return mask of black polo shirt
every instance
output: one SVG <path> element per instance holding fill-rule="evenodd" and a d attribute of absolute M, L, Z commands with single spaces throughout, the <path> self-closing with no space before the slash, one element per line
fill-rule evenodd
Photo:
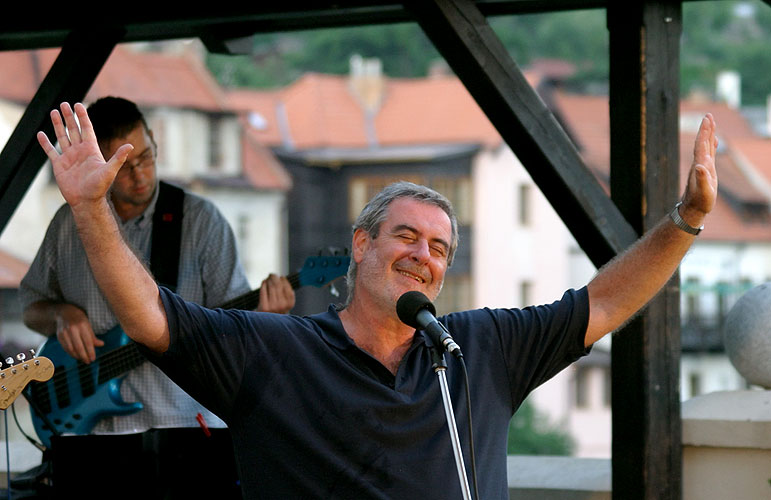
<path fill-rule="evenodd" d="M 399 499 L 462 498 L 437 375 L 433 371 L 428 342 L 418 331 L 395 376 L 368 354 L 357 347 L 345 333 L 334 306 L 325 313 L 306 317 L 237 311 L 207 310 L 160 288 L 171 332 L 171 347 L 162 357 L 150 357 L 179 385 L 224 420 L 231 430 L 245 498 L 368 498 Z M 588 297 L 585 289 L 567 291 L 561 300 L 549 305 L 521 309 L 484 309 L 454 313 L 440 318 L 463 350 L 469 373 L 478 481 L 481 499 L 508 498 L 506 470 L 506 439 L 509 419 L 530 391 L 587 352 L 583 345 L 588 318 Z M 447 354 L 447 376 L 467 470 L 471 481 L 466 398 L 461 368 L 456 359 Z"/>

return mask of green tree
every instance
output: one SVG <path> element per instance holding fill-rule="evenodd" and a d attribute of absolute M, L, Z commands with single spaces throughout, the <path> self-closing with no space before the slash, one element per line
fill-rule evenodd
<path fill-rule="evenodd" d="M 573 438 L 566 432 L 555 425 L 549 423 L 547 418 L 535 408 L 533 404 L 526 400 L 519 408 L 510 422 L 508 436 L 507 453 L 511 455 L 571 455 L 575 446 Z"/>
<path fill-rule="evenodd" d="M 440 55 L 416 23 L 391 24 L 258 35 L 254 37 L 253 53 L 249 56 L 210 56 L 208 62 L 217 79 L 225 86 L 274 87 L 286 85 L 308 71 L 346 75 L 352 54 L 381 59 L 384 73 L 393 77 L 423 77 Z M 766 49 L 771 41 L 771 6 L 759 0 L 683 2 L 683 28 L 680 59 L 681 93 L 685 95 L 696 89 L 714 93 L 716 76 L 722 70 L 736 70 L 742 75 L 743 104 L 763 104 L 771 86 L 771 51 Z M 608 76 L 608 35 L 604 8 L 549 13 L 490 17 L 489 22 L 519 67 L 525 68 L 537 59 L 552 58 L 568 60 L 575 64 L 577 71 L 567 84 L 577 91 L 606 87 Z"/>

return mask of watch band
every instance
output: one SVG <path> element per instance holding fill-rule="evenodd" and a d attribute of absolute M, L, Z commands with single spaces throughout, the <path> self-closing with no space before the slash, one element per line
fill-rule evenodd
<path fill-rule="evenodd" d="M 704 229 L 704 225 L 697 228 L 689 225 L 680 215 L 678 209 L 684 203 L 681 201 L 676 204 L 674 208 L 670 213 L 670 217 L 675 224 L 681 229 L 686 232 L 693 235 L 697 235 Z"/>

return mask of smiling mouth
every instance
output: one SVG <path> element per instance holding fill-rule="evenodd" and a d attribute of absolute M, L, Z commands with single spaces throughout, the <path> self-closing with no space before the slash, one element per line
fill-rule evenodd
<path fill-rule="evenodd" d="M 425 283 L 425 279 L 419 276 L 405 271 L 399 270 L 398 272 L 404 276 L 405 276 L 414 280 L 420 283 Z"/>

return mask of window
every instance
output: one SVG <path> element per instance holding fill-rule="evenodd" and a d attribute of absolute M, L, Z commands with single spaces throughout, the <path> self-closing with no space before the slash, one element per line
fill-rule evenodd
<path fill-rule="evenodd" d="M 683 285 L 684 303 L 683 319 L 685 323 L 698 321 L 699 317 L 701 313 L 700 308 L 700 292 L 699 279 L 694 277 L 689 277 Z"/>
<path fill-rule="evenodd" d="M 406 181 L 418 184 L 425 184 L 425 179 L 419 175 L 405 175 L 403 176 L 377 176 L 353 178 L 349 183 L 349 218 L 350 222 L 354 222 L 368 201 L 389 184 L 400 181 Z"/>
<path fill-rule="evenodd" d="M 518 195 L 518 210 L 517 219 L 522 226 L 530 226 L 532 215 L 531 202 L 532 194 L 532 187 L 528 184 L 519 184 Z"/>
<path fill-rule="evenodd" d="M 472 306 L 472 292 L 471 279 L 469 275 L 446 275 L 442 290 L 434 303 L 438 314 L 441 315 L 456 311 L 469 310 Z"/>
<path fill-rule="evenodd" d="M 166 121 L 159 115 L 150 115 L 148 118 L 148 126 L 153 134 L 153 139 L 156 145 L 156 159 L 155 157 L 156 170 L 159 176 L 169 175 L 171 169 L 175 166 L 169 159 L 168 149 L 171 148 L 170 140 L 167 136 L 166 129 Z"/>
<path fill-rule="evenodd" d="M 209 164 L 211 169 L 216 170 L 222 169 L 223 157 L 221 147 L 222 118 L 218 116 L 211 116 L 209 122 Z"/>
<path fill-rule="evenodd" d="M 242 264 L 246 270 L 249 270 L 251 265 L 250 258 L 251 252 L 249 251 L 248 244 L 250 237 L 250 233 L 249 229 L 250 223 L 250 219 L 248 215 L 242 213 L 238 215 L 236 229 L 239 254 Z"/>
<path fill-rule="evenodd" d="M 525 280 L 520 283 L 520 294 L 519 292 L 520 300 L 520 307 L 526 307 L 533 304 L 532 298 L 532 294 L 533 284 L 529 281 Z"/>
<path fill-rule="evenodd" d="M 701 374 L 694 372 L 689 373 L 689 381 L 690 397 L 694 397 L 702 394 L 702 383 Z"/>
<path fill-rule="evenodd" d="M 716 287 L 717 297 L 717 321 L 719 325 L 723 324 L 726 315 L 729 310 L 731 287 L 725 282 L 718 282 Z"/>
<path fill-rule="evenodd" d="M 459 225 L 468 225 L 472 223 L 473 217 L 473 205 L 471 183 L 470 177 L 437 177 L 432 180 L 430 187 L 442 194 L 451 202 L 455 210 Z"/>
<path fill-rule="evenodd" d="M 575 372 L 575 408 L 588 409 L 589 407 L 590 393 L 590 369 L 587 367 L 577 366 Z"/>
<path fill-rule="evenodd" d="M 430 179 L 418 174 L 408 174 L 406 175 L 359 177 L 352 179 L 349 184 L 349 220 L 353 222 L 369 200 L 389 184 L 400 181 L 406 181 L 428 186 L 445 196 L 451 203 L 455 210 L 459 225 L 470 225 L 473 220 L 473 206 L 471 180 L 469 177 L 437 177 Z"/>

